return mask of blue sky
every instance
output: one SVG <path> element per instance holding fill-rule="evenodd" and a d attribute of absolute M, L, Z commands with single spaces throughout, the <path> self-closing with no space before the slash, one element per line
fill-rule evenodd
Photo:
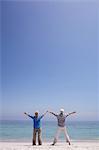
<path fill-rule="evenodd" d="M 35 110 L 39 110 L 41 113 L 47 109 L 52 110 L 58 112 L 61 107 L 65 109 L 66 112 L 76 110 L 78 113 L 75 119 L 80 120 L 98 120 L 98 110 L 99 112 L 98 103 L 98 31 L 98 24 L 97 3 L 93 2 L 76 2 L 78 1 L 70 2 L 34 2 L 32 1 L 22 2 L 3 1 L 2 4 L 2 73 L 1 71 L 2 78 L 2 112 L 0 118 L 7 119 L 24 119 L 23 112 L 26 111 L 32 114 Z"/>

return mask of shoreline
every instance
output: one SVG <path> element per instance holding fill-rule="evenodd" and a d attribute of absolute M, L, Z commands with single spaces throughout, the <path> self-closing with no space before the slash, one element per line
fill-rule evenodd
<path fill-rule="evenodd" d="M 32 139 L 27 141 L 28 140 L 24 141 L 26 140 L 0 140 L 0 143 L 32 143 Z M 79 139 L 81 140 L 69 140 L 74 143 L 75 142 L 99 142 L 99 139 L 83 139 L 85 140 Z M 53 141 L 45 140 L 47 141 L 43 140 L 45 141 L 42 140 L 42 143 L 50 143 L 54 141 L 52 140 Z M 65 143 L 65 140 L 58 140 L 60 141 L 56 143 Z"/>

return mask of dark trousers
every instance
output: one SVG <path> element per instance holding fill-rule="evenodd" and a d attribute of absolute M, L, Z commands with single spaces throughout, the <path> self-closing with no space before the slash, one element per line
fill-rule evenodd
<path fill-rule="evenodd" d="M 38 145 L 42 145 L 41 136 L 41 129 L 40 128 L 36 129 L 34 127 L 33 132 L 33 141 L 32 141 L 34 146 L 35 144 L 36 146 L 36 135 L 38 135 Z"/>

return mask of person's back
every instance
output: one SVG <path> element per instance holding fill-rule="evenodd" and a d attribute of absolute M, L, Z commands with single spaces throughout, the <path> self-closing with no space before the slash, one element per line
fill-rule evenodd
<path fill-rule="evenodd" d="M 63 127 L 65 126 L 65 122 L 66 116 L 62 114 L 59 114 L 58 116 L 57 114 L 58 126 Z"/>
<path fill-rule="evenodd" d="M 39 127 L 40 129 L 41 124 L 41 120 L 42 116 L 37 118 L 37 117 L 34 116 L 33 118 L 33 122 L 34 128 L 38 129 Z"/>

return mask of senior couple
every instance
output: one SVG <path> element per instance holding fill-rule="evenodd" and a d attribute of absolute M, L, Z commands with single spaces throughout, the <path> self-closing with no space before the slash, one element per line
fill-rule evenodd
<path fill-rule="evenodd" d="M 34 116 L 32 116 L 30 115 L 25 112 L 24 114 L 33 119 L 33 136 L 32 145 L 36 145 L 36 136 L 38 133 L 38 145 L 42 145 L 41 136 L 41 126 L 40 124 L 41 120 L 46 114 L 48 112 L 55 116 L 57 118 L 58 126 L 57 130 L 56 135 L 52 144 L 52 145 L 56 145 L 54 144 L 56 143 L 61 132 L 63 132 L 65 135 L 66 142 L 68 142 L 70 146 L 70 138 L 69 138 L 65 124 L 65 119 L 69 116 L 77 112 L 66 113 L 68 114 L 66 114 L 64 113 L 64 109 L 60 109 L 60 113 L 58 114 L 52 113 L 54 112 L 47 111 L 42 115 L 40 117 L 38 111 L 36 111 Z"/>

